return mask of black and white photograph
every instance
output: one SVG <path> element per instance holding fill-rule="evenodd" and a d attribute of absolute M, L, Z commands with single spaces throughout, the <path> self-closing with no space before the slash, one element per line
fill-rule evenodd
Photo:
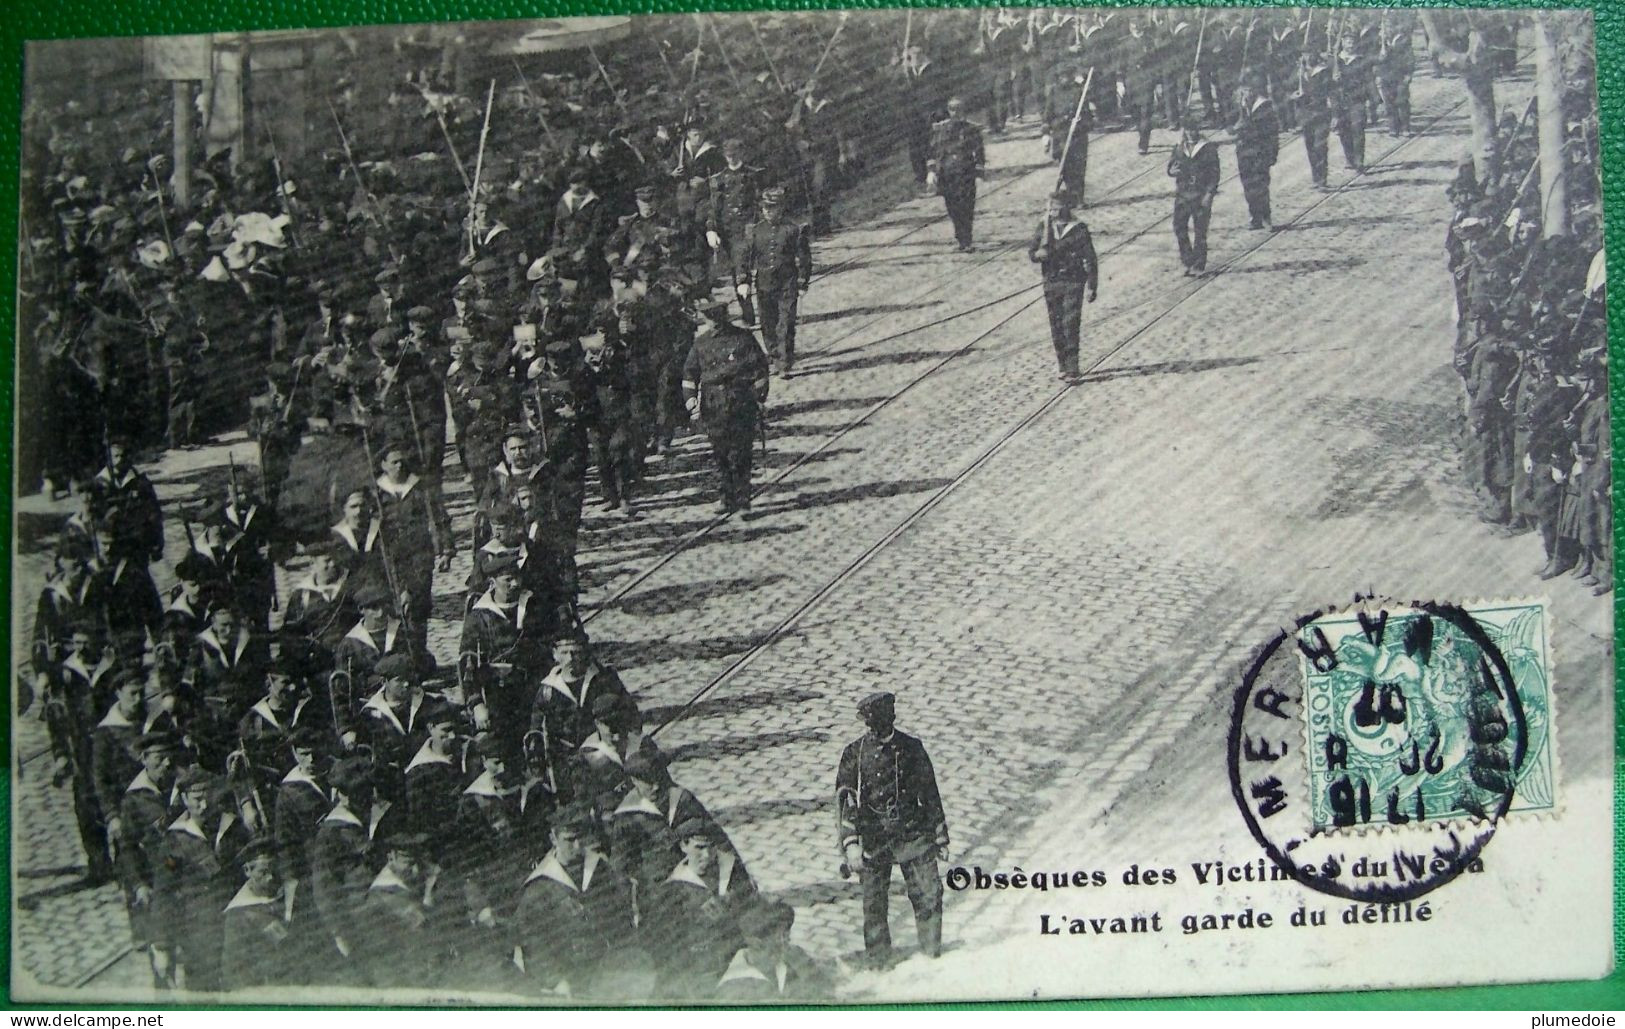
<path fill-rule="evenodd" d="M 24 55 L 13 439 L 11 973 L 14 999 L 70 1003 L 504 1006 L 776 1005 L 1252 994 L 1597 979 L 1613 970 L 1614 554 L 1597 49 L 1589 10 L 971 7 L 575 17 L 28 42 Z"/>

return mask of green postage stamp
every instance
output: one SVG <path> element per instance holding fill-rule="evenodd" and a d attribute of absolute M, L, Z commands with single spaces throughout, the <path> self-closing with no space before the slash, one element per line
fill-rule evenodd
<path fill-rule="evenodd" d="M 1356 610 L 1314 621 L 1297 632 L 1299 660 L 1305 679 L 1304 710 L 1309 770 L 1311 832 L 1547 812 L 1556 807 L 1555 760 L 1551 730 L 1552 699 L 1550 629 L 1547 607 L 1540 599 L 1445 608 L 1422 606 Z"/>

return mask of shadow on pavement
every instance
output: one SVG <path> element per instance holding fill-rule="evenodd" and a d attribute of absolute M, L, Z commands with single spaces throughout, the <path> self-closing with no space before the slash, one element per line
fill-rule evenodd
<path fill-rule="evenodd" d="M 787 576 L 775 573 L 763 576 L 729 578 L 656 587 L 617 599 L 599 610 L 616 610 L 639 616 L 648 616 L 674 613 L 690 607 L 707 598 L 721 594 L 733 595 L 765 587 L 784 580 Z"/>
<path fill-rule="evenodd" d="M 680 745 L 665 752 L 671 762 L 709 758 L 736 757 L 767 748 L 806 742 L 827 742 L 829 735 L 819 730 L 800 729 L 757 734 L 744 734 L 722 737 L 697 743 Z"/>
<path fill-rule="evenodd" d="M 815 691 L 799 688 L 791 688 L 715 696 L 697 702 L 683 714 L 684 720 L 728 716 L 757 707 L 782 707 L 817 699 L 824 695 Z M 646 724 L 658 726 L 684 710 L 683 704 L 649 707 L 643 711 Z"/>
<path fill-rule="evenodd" d="M 937 491 L 953 483 L 952 478 L 925 478 L 873 483 L 824 491 L 794 494 L 788 497 L 773 497 L 771 508 L 764 507 L 763 513 L 814 509 L 862 500 Z"/>
<path fill-rule="evenodd" d="M 926 303 L 891 303 L 856 307 L 804 316 L 800 320 L 803 325 L 832 321 L 847 318 L 920 309 L 930 305 Z"/>
<path fill-rule="evenodd" d="M 859 370 L 894 365 L 917 363 L 946 357 L 951 351 L 936 350 L 932 351 L 914 350 L 890 354 L 872 355 L 847 361 L 820 365 L 797 373 L 798 377 Z"/>
<path fill-rule="evenodd" d="M 1161 375 L 1197 373 L 1261 363 L 1265 359 L 1257 356 L 1165 362 L 1153 364 L 1131 366 L 1094 373 L 1084 376 L 1084 383 L 1100 383 L 1121 379 Z"/>

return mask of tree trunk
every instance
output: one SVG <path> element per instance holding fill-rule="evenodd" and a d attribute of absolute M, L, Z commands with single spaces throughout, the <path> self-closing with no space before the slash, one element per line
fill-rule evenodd
<path fill-rule="evenodd" d="M 1431 55 L 1439 68 L 1461 76 L 1469 99 L 1473 146 L 1473 158 L 1477 180 L 1483 189 L 1495 181 L 1499 163 L 1496 140 L 1495 70 L 1493 56 L 1482 33 L 1475 27 L 1469 30 L 1466 51 L 1454 49 L 1440 27 L 1435 12 L 1419 11 Z"/>
<path fill-rule="evenodd" d="M 1537 122 L 1542 226 L 1545 239 L 1568 234 L 1568 210 L 1566 186 L 1566 164 L 1564 150 L 1565 120 L 1562 108 L 1562 67 L 1557 45 L 1558 34 L 1550 23 L 1551 13 L 1539 10 L 1535 16 Z"/>
<path fill-rule="evenodd" d="M 191 193 L 191 178 L 193 154 L 192 128 L 193 99 L 191 82 L 178 79 L 172 82 L 173 129 L 172 150 L 172 192 L 177 210 L 184 212 L 190 209 Z"/>
<path fill-rule="evenodd" d="M 1462 79 L 1468 95 L 1471 119 L 1473 154 L 1476 175 L 1481 186 L 1487 188 L 1499 175 L 1500 154 L 1497 142 L 1497 114 L 1493 71 L 1479 62 L 1462 71 Z"/>

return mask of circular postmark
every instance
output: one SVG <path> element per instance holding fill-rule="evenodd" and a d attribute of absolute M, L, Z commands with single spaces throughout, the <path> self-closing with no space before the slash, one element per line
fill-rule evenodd
<path fill-rule="evenodd" d="M 1455 604 L 1358 599 L 1353 606 L 1305 614 L 1261 649 L 1235 694 L 1228 745 L 1231 791 L 1251 833 L 1274 862 L 1302 885 L 1332 896 L 1364 903 L 1399 903 L 1420 897 L 1464 873 L 1482 869 L 1480 856 L 1511 807 L 1528 745 L 1525 711 L 1508 662 L 1481 620 Z"/>

